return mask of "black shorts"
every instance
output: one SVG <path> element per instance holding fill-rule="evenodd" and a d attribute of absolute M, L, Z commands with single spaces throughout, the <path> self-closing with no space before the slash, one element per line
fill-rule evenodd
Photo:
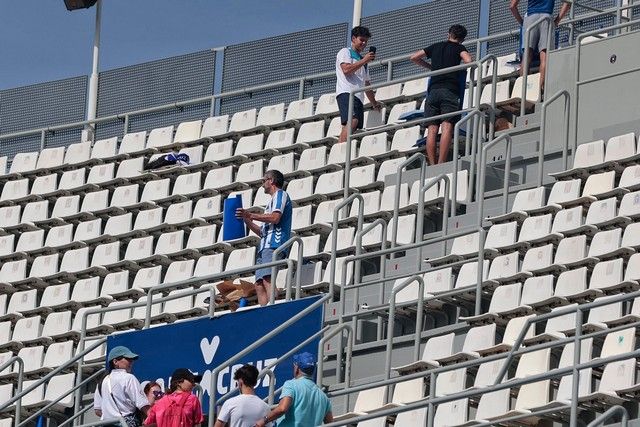
<path fill-rule="evenodd" d="M 460 110 L 460 100 L 458 95 L 450 90 L 445 88 L 437 88 L 429 90 L 425 104 L 425 117 L 427 118 L 444 114 L 455 112 Z M 455 123 L 460 119 L 459 115 L 443 119 L 450 123 Z M 443 120 L 437 120 L 438 121 L 427 122 L 427 126 L 432 125 L 439 125 Z"/>
<path fill-rule="evenodd" d="M 348 120 L 349 97 L 349 93 L 342 93 L 337 95 L 336 99 L 340 113 L 341 123 L 343 126 L 347 124 Z M 362 129 L 364 122 L 364 108 L 363 104 L 360 99 L 354 96 L 353 111 L 353 118 L 357 119 L 358 121 L 357 129 Z"/>

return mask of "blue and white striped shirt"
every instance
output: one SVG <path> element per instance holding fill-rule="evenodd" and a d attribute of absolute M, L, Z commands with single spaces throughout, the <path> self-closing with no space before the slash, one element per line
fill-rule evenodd
<path fill-rule="evenodd" d="M 292 203 L 287 193 L 283 189 L 278 189 L 274 194 L 265 209 L 264 213 L 267 214 L 275 212 L 280 212 L 281 216 L 280 220 L 277 224 L 263 223 L 261 230 L 261 238 L 259 250 L 267 248 L 276 249 L 290 239 L 292 222 Z"/>

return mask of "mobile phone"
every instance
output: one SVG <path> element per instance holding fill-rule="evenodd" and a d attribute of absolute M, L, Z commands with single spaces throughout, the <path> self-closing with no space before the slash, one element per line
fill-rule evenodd
<path fill-rule="evenodd" d="M 370 52 L 374 54 L 376 53 L 377 48 L 374 46 L 370 46 L 369 48 L 369 52 Z"/>

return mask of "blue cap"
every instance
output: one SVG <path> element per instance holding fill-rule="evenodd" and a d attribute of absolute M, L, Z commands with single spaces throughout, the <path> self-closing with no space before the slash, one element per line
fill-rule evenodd
<path fill-rule="evenodd" d="M 307 352 L 303 352 L 295 355 L 293 357 L 294 364 L 303 372 L 310 375 L 314 372 L 316 364 L 315 357 L 311 353 Z"/>
<path fill-rule="evenodd" d="M 122 357 L 129 359 L 137 359 L 139 356 L 124 346 L 116 346 L 109 351 L 108 358 L 109 362 L 115 359 Z"/>

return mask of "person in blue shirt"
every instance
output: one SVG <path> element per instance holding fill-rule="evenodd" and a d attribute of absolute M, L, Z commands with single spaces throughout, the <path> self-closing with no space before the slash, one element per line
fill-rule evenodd
<path fill-rule="evenodd" d="M 522 27 L 522 31 L 523 37 L 528 28 L 541 17 L 550 17 L 554 14 L 555 0 L 528 0 L 526 13 L 524 18 L 519 12 L 518 7 L 520 0 L 510 0 L 510 10 L 517 21 Z M 534 50 L 538 50 L 540 57 L 540 88 L 544 89 L 544 79 L 546 67 L 546 50 L 549 28 L 549 22 L 545 21 L 530 31 L 529 48 L 529 54 L 528 63 L 531 64 Z M 553 21 L 556 27 L 570 9 L 570 3 L 563 3 L 558 14 Z M 523 70 L 521 65 L 520 73 L 522 76 Z M 523 45 L 523 49 L 527 48 Z"/>
<path fill-rule="evenodd" d="M 262 188 L 271 198 L 262 214 L 250 212 L 244 209 L 236 209 L 236 217 L 241 218 L 250 229 L 260 237 L 259 249 L 256 264 L 262 264 L 271 262 L 275 250 L 290 239 L 292 220 L 292 203 L 287 193 L 282 189 L 284 185 L 284 175 L 276 169 L 266 171 L 262 179 Z M 256 273 L 256 292 L 259 304 L 263 306 L 268 303 L 271 292 L 271 267 L 258 269 Z M 286 250 L 278 254 L 278 259 L 284 259 L 287 255 Z M 262 222 L 262 226 L 257 224 L 253 220 Z"/>
<path fill-rule="evenodd" d="M 271 421 L 278 419 L 277 427 L 313 427 L 332 422 L 333 418 L 331 404 L 324 392 L 318 387 L 313 379 L 316 363 L 315 358 L 311 353 L 305 352 L 294 356 L 294 379 L 286 381 L 282 387 L 279 404 L 273 409 L 261 420 L 256 423 L 256 427 L 263 427 Z"/>

